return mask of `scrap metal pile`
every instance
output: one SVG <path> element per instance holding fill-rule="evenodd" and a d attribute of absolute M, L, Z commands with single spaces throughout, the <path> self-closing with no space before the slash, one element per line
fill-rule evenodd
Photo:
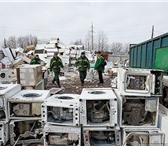
<path fill-rule="evenodd" d="M 116 88 L 84 88 L 80 94 L 58 94 L 51 95 L 51 90 L 21 90 L 21 84 L 0 84 L 0 139 L 1 145 L 5 145 L 9 143 L 14 146 L 19 145 L 40 144 L 46 146 L 141 146 L 139 145 L 148 146 L 164 146 L 166 141 L 165 136 L 167 136 L 158 126 L 158 118 L 161 119 L 165 117 L 159 111 L 159 99 L 162 95 L 162 71 L 158 70 L 136 69 L 126 68 L 128 69 L 120 68 L 118 70 L 116 82 Z M 29 82 L 33 82 L 30 79 Z"/>

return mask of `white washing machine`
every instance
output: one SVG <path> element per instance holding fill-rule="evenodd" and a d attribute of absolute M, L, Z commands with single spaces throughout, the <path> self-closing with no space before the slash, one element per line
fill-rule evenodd
<path fill-rule="evenodd" d="M 46 124 L 44 127 L 44 146 L 81 146 L 81 128 L 79 127 L 61 126 L 58 126 Z"/>
<path fill-rule="evenodd" d="M 119 128 L 118 127 L 112 128 L 95 127 L 84 127 L 82 133 L 83 131 L 83 136 L 84 146 L 121 146 L 121 132 Z"/>
<path fill-rule="evenodd" d="M 151 128 L 153 129 L 149 128 L 124 128 L 122 131 L 122 136 L 123 134 L 122 141 L 122 146 L 128 146 L 126 145 L 133 146 L 137 146 L 141 145 L 146 146 L 164 146 L 164 144 L 165 134 L 161 132 L 159 128 Z"/>
<path fill-rule="evenodd" d="M 142 128 L 146 127 L 151 128 L 156 128 L 157 126 L 158 120 L 159 102 L 159 97 L 155 96 L 148 97 L 144 96 L 122 96 L 118 90 L 119 89 L 115 89 L 114 91 L 116 94 L 118 98 L 118 102 L 119 122 L 119 126 L 123 128 Z"/>
<path fill-rule="evenodd" d="M 117 98 L 112 89 L 110 88 L 84 88 L 82 91 L 80 98 L 80 123 L 84 126 L 111 126 L 113 127 L 118 125 L 117 122 Z"/>
<path fill-rule="evenodd" d="M 50 91 L 48 90 L 23 90 L 8 99 L 8 105 L 9 111 L 8 109 L 9 118 L 12 119 L 23 119 L 28 117 L 31 118 L 41 117 L 41 105 L 44 101 L 44 100 L 50 96 Z"/>
<path fill-rule="evenodd" d="M 43 144 L 43 128 L 41 124 L 41 121 L 39 120 L 33 120 L 26 118 L 28 119 L 20 120 L 11 120 L 9 125 L 10 131 L 10 144 L 13 145 L 17 145 L 21 144 L 23 145 L 34 144 L 38 143 Z"/>
<path fill-rule="evenodd" d="M 9 123 L 0 123 L 0 145 L 4 145 L 8 142 L 9 138 Z"/>
<path fill-rule="evenodd" d="M 42 106 L 42 120 L 46 123 L 60 125 L 78 126 L 79 126 L 79 96 L 81 95 L 75 94 L 57 94 L 55 95 L 54 95 L 49 98 L 47 98 Z"/>
<path fill-rule="evenodd" d="M 117 87 L 121 93 L 122 95 L 127 96 L 125 95 L 132 96 L 144 96 L 148 97 L 153 95 L 160 96 L 162 95 L 162 86 L 163 75 L 161 70 L 148 69 L 144 69 L 126 68 L 119 68 L 118 70 L 117 83 Z"/>
<path fill-rule="evenodd" d="M 9 82 L 9 70 L 7 69 L 0 69 L 0 83 L 7 82 Z"/>
<path fill-rule="evenodd" d="M 14 95 L 18 93 L 20 90 L 21 92 L 21 86 L 18 84 L 0 84 L 0 121 L 3 122 L 8 122 L 9 120 L 8 113 L 8 109 L 7 102 L 8 98 L 9 98 Z"/>

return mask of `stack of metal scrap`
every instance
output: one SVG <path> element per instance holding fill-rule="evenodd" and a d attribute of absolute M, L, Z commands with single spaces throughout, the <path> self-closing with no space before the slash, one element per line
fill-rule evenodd
<path fill-rule="evenodd" d="M 120 68 L 118 71 L 118 77 L 117 81 L 118 85 L 117 84 L 117 89 L 114 90 L 118 98 L 119 120 L 119 126 L 121 127 L 122 131 L 122 146 L 126 146 L 128 145 L 130 146 L 141 145 L 145 146 L 150 145 L 164 146 L 164 135 L 159 128 L 157 128 L 158 121 L 159 101 L 159 97 L 161 97 L 162 93 L 162 71 L 158 70 L 140 69 L 135 69 L 127 68 L 129 69 Z"/>
<path fill-rule="evenodd" d="M 49 146 L 53 145 L 58 146 L 72 146 L 70 145 L 77 146 L 81 146 L 81 130 L 79 116 L 80 113 L 79 108 L 79 95 L 75 94 L 58 94 L 50 97 L 45 100 L 43 105 L 42 106 L 42 121 L 45 126 L 44 127 L 44 146 Z"/>
<path fill-rule="evenodd" d="M 43 144 L 43 128 L 44 128 L 41 122 L 42 119 L 41 114 L 41 105 L 44 101 L 46 98 L 50 97 L 50 91 L 48 90 L 23 90 L 8 98 L 8 114 L 10 122 L 9 121 L 10 135 L 10 144 L 14 146 L 19 144 L 24 145 L 34 144 L 39 143 Z"/>
<path fill-rule="evenodd" d="M 120 146 L 121 144 L 121 134 L 120 129 L 118 125 L 118 121 L 117 117 L 118 113 L 117 106 L 117 97 L 114 93 L 111 88 L 84 88 L 82 92 L 80 98 L 80 121 L 82 129 L 83 141 L 84 146 Z"/>
<path fill-rule="evenodd" d="M 9 127 L 10 119 L 8 113 L 9 109 L 8 108 L 8 104 L 7 102 L 9 98 L 21 91 L 21 86 L 17 84 L 0 84 L 0 145 L 5 145 L 9 140 L 9 134 L 10 132 Z"/>

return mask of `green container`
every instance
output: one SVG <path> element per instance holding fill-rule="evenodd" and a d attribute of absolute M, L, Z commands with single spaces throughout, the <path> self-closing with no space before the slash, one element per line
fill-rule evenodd
<path fill-rule="evenodd" d="M 161 69 L 165 71 L 166 73 L 168 70 L 168 48 L 168 33 L 166 33 L 162 35 L 146 41 L 139 44 L 135 45 L 131 47 L 130 46 L 129 55 L 129 66 L 133 68 L 137 68 L 154 69 Z"/>
<path fill-rule="evenodd" d="M 156 53 L 154 63 L 154 68 L 157 69 L 161 69 L 165 71 L 168 71 L 168 47 L 164 47 L 166 48 L 160 48 L 156 49 Z"/>

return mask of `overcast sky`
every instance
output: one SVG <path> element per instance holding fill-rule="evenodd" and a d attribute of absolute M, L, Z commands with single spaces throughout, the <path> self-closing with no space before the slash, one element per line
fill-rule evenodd
<path fill-rule="evenodd" d="M 12 2 L 4 3 L 0 2 L 0 41 L 7 37 L 12 35 L 17 36 L 29 34 L 35 35 L 42 39 L 49 39 L 53 37 L 55 38 L 59 37 L 61 41 L 67 44 L 78 39 L 85 39 L 86 35 L 91 29 L 91 21 L 94 25 L 94 35 L 96 36 L 100 31 L 104 31 L 108 38 L 109 42 L 137 43 L 147 40 L 151 37 L 151 31 L 152 25 L 155 25 L 155 31 L 154 36 L 156 36 L 168 32 L 168 3 L 158 2 L 154 3 L 154 2 L 107 2 L 106 3 L 100 2 L 23 2 L 25 3 L 17 2 Z"/>

